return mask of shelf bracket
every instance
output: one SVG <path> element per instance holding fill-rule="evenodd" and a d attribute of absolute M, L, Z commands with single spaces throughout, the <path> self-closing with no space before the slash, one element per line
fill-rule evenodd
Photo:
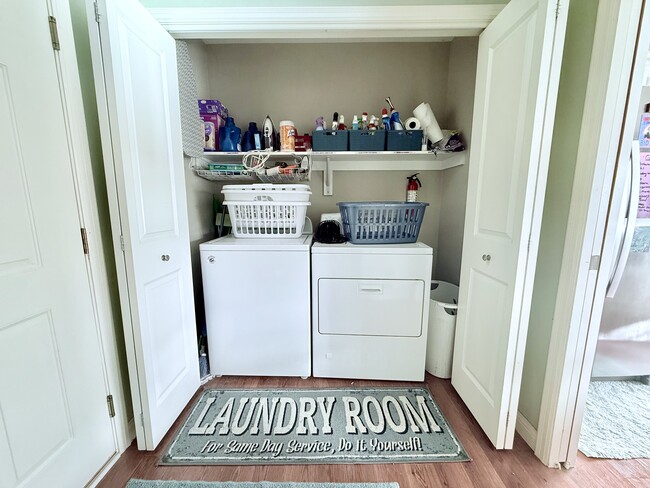
<path fill-rule="evenodd" d="M 333 196 L 333 171 L 331 165 L 331 161 L 329 156 L 327 156 L 325 162 L 325 170 L 323 174 L 323 196 Z"/>

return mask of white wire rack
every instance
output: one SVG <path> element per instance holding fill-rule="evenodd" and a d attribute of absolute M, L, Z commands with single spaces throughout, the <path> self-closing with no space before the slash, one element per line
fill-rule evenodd
<path fill-rule="evenodd" d="M 219 170 L 199 169 L 195 169 L 196 174 L 201 177 L 211 181 L 257 181 L 257 174 L 246 171 L 233 171 Z"/>
<path fill-rule="evenodd" d="M 265 183 L 296 183 L 305 182 L 311 180 L 312 160 L 312 152 L 274 152 L 252 151 L 247 153 L 218 153 L 220 160 L 231 162 L 236 161 L 243 164 L 242 170 L 233 171 L 229 170 L 209 170 L 208 166 L 212 159 L 201 158 L 194 161 L 191 167 L 198 176 L 213 181 L 255 181 L 259 180 Z M 286 167 L 278 168 L 274 167 L 280 162 L 285 163 Z M 215 158 L 216 154 L 210 156 Z"/>

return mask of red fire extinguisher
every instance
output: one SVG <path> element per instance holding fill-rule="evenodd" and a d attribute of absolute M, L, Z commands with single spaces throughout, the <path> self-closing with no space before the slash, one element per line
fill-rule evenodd
<path fill-rule="evenodd" d="M 418 177 L 419 172 L 407 177 L 407 182 L 406 202 L 417 202 L 417 191 L 422 185 Z"/>

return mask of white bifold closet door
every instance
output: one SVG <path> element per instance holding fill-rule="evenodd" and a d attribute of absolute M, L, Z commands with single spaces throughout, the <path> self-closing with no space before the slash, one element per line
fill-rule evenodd
<path fill-rule="evenodd" d="M 118 273 L 138 445 L 140 449 L 154 449 L 196 391 L 200 384 L 192 283 L 178 92 L 175 41 L 149 14 L 137 0 L 98 1 L 100 46 L 94 45 L 93 62 L 98 96 L 101 130 Z"/>
<path fill-rule="evenodd" d="M 70 143 L 71 125 L 65 98 L 73 89 L 60 74 L 67 67 L 62 60 L 74 55 L 74 46 L 63 42 L 71 28 L 67 2 L 38 0 L 21 2 L 0 0 L 0 488 L 80 487 L 86 485 L 116 452 L 113 427 L 107 404 L 107 386 L 89 267 L 82 243 L 75 158 L 82 158 Z M 60 52 L 53 49 L 48 20 L 49 15 L 56 16 L 62 39 Z"/>
<path fill-rule="evenodd" d="M 568 5 L 566 0 L 511 0 L 480 36 L 463 250 L 452 384 L 497 449 L 511 448 L 513 442 L 545 189 Z"/>

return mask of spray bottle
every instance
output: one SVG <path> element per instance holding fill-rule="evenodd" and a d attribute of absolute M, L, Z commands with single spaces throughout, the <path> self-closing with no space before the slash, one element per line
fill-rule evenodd
<path fill-rule="evenodd" d="M 418 177 L 419 172 L 407 177 L 407 183 L 406 202 L 417 202 L 417 191 L 422 185 Z"/>

